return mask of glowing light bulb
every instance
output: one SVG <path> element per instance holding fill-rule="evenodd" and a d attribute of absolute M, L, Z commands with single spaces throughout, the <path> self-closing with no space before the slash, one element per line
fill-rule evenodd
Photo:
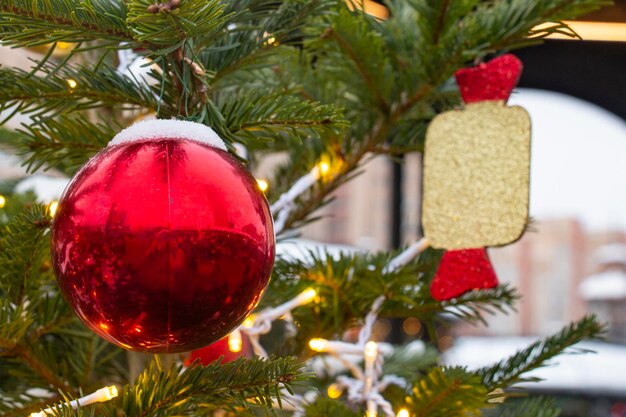
<path fill-rule="evenodd" d="M 104 392 L 105 394 L 106 400 L 109 400 L 118 396 L 118 391 L 116 386 L 109 386 L 104 388 Z"/>
<path fill-rule="evenodd" d="M 343 391 L 337 384 L 332 384 L 328 387 L 327 392 L 327 394 L 329 398 L 333 399 L 337 399 L 338 398 L 342 395 Z"/>
<path fill-rule="evenodd" d="M 302 294 L 302 300 L 303 304 L 307 303 L 314 300 L 317 296 L 317 292 L 316 290 L 312 288 L 307 288 Z"/>
<path fill-rule="evenodd" d="M 247 317 L 242 324 L 243 327 L 247 328 L 251 328 L 253 327 L 255 322 L 255 318 L 254 315 L 251 315 Z"/>
<path fill-rule="evenodd" d="M 6 198 L 4 196 L 0 195 L 0 208 L 3 208 L 6 204 Z"/>
<path fill-rule="evenodd" d="M 367 410 L 366 413 L 366 417 L 377 417 L 377 413 L 376 410 Z"/>
<path fill-rule="evenodd" d="M 52 201 L 48 206 L 48 211 L 50 216 L 53 217 L 54 217 L 58 207 L 58 201 L 54 200 L 56 201 Z"/>
<path fill-rule="evenodd" d="M 79 406 L 83 406 L 99 402 L 103 402 L 108 401 L 118 396 L 118 390 L 116 386 L 109 386 L 102 388 L 93 393 L 78 399 L 70 401 L 65 404 L 76 410 Z M 49 415 L 56 414 L 55 411 L 59 409 L 55 405 L 54 407 L 46 408 L 39 412 L 31 413 L 29 417 L 45 417 Z"/>
<path fill-rule="evenodd" d="M 324 176 L 328 174 L 330 170 L 330 164 L 327 162 L 320 162 L 318 166 L 319 167 L 319 171 L 321 176 Z"/>
<path fill-rule="evenodd" d="M 265 44 L 273 46 L 275 46 L 279 44 L 274 36 L 267 32 L 264 32 L 263 37 L 264 35 L 265 40 Z"/>
<path fill-rule="evenodd" d="M 262 179 L 257 179 L 257 183 L 259 187 L 260 190 L 264 192 L 269 188 L 269 184 L 266 180 Z"/>
<path fill-rule="evenodd" d="M 365 349 L 364 353 L 366 360 L 368 360 L 372 361 L 377 357 L 378 353 L 378 346 L 376 342 L 372 341 L 370 341 L 365 345 Z"/>
<path fill-rule="evenodd" d="M 241 332 L 238 330 L 234 330 L 228 337 L 228 342 L 229 350 L 234 353 L 241 352 L 242 348 L 242 344 L 243 344 Z"/>
<path fill-rule="evenodd" d="M 67 79 L 66 82 L 70 89 L 75 89 L 77 87 L 78 83 L 73 79 Z"/>
<path fill-rule="evenodd" d="M 309 347 L 313 350 L 317 352 L 325 352 L 328 347 L 328 340 L 319 338 L 314 338 L 309 341 Z"/>
<path fill-rule="evenodd" d="M 396 415 L 396 417 L 409 417 L 410 415 L 408 411 L 409 410 L 402 408 L 404 409 L 400 409 Z"/>

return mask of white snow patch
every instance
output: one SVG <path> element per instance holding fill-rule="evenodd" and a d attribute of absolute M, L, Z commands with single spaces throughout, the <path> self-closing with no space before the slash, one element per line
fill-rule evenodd
<path fill-rule="evenodd" d="M 579 294 L 586 300 L 617 300 L 626 299 L 626 273 L 619 270 L 607 270 L 607 271 L 593 275 L 585 279 L 579 286 Z"/>
<path fill-rule="evenodd" d="M 626 245 L 621 243 L 613 243 L 604 245 L 599 248 L 594 252 L 593 257 L 596 263 L 600 265 L 613 264 L 622 264 L 626 265 Z"/>
<path fill-rule="evenodd" d="M 61 196 L 64 190 L 70 181 L 68 178 L 58 178 L 41 175 L 35 175 L 18 182 L 15 188 L 15 192 L 20 193 L 24 193 L 28 191 L 34 192 L 39 202 L 48 203 L 60 199 Z"/>
<path fill-rule="evenodd" d="M 622 395 L 626 394 L 626 374 L 622 365 L 626 362 L 626 346 L 615 345 L 598 342 L 583 342 L 576 345 L 572 350 L 582 349 L 594 352 L 575 355 L 569 355 L 565 354 L 557 357 L 546 366 L 525 374 L 526 377 L 537 377 L 544 380 L 536 383 L 519 384 L 528 388 L 582 392 L 612 393 Z M 475 369 L 491 365 L 512 355 L 517 351 L 525 348 L 535 341 L 531 338 L 515 337 L 506 338 L 484 337 L 461 337 L 456 341 L 454 346 L 443 354 L 443 359 L 446 365 L 460 365 Z"/>
<path fill-rule="evenodd" d="M 27 173 L 26 168 L 22 166 L 22 161 L 14 155 L 10 155 L 0 152 L 0 179 L 18 179 L 24 177 Z"/>
<path fill-rule="evenodd" d="M 136 123 L 118 133 L 107 145 L 110 146 L 137 141 L 152 140 L 157 140 L 166 138 L 171 139 L 186 139 L 198 142 L 226 151 L 227 149 L 224 142 L 210 127 L 197 123 L 187 121 L 158 119 L 156 120 L 145 120 Z"/>

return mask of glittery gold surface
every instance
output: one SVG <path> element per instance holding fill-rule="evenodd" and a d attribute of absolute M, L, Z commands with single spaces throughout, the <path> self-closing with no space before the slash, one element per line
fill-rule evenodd
<path fill-rule="evenodd" d="M 518 239 L 524 230 L 528 215 L 530 147 L 530 120 L 526 111 L 519 106 L 508 107 L 501 101 L 485 101 L 466 105 L 465 110 L 445 112 L 436 117 L 430 125 L 427 132 L 424 159 L 423 223 L 425 235 L 433 247 L 449 249 L 475 248 L 507 244 Z"/>

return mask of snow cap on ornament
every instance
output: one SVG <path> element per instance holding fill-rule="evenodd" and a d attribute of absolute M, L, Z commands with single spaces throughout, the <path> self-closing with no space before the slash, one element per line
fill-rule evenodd
<path fill-rule="evenodd" d="M 426 136 L 424 159 L 424 178 L 423 221 L 426 237 L 433 247 L 447 249 L 467 249 L 508 244 L 518 239 L 522 234 L 528 218 L 530 156 L 530 118 L 524 108 L 506 106 L 506 101 L 519 78 L 522 64 L 514 55 L 505 55 L 473 68 L 461 69 L 455 74 L 466 106 L 463 110 L 448 111 L 438 115 L 429 125 Z"/>
<path fill-rule="evenodd" d="M 210 128 L 196 123 L 172 120 L 151 120 L 138 123 L 122 131 L 77 173 L 62 196 L 53 222 L 51 245 L 54 270 L 62 292 L 81 320 L 101 337 L 126 349 L 156 353 L 170 353 L 194 350 L 216 341 L 237 327 L 257 304 L 268 282 L 274 260 L 275 242 L 269 206 L 256 181 L 242 165 L 228 153 L 222 140 Z"/>
<path fill-rule="evenodd" d="M 225 143 L 210 127 L 198 123 L 179 120 L 175 120 L 153 119 L 138 122 L 120 131 L 107 145 L 111 146 L 140 141 L 171 139 L 192 140 L 225 151 L 227 150 Z"/>

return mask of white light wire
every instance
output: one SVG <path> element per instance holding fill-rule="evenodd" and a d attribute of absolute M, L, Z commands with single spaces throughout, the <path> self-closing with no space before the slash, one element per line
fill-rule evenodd
<path fill-rule="evenodd" d="M 267 353 L 260 343 L 260 336 L 269 333 L 272 327 L 272 322 L 280 318 L 284 318 L 288 322 L 294 323 L 291 314 L 292 310 L 313 300 L 316 296 L 315 290 L 311 289 L 307 289 L 292 299 L 276 307 L 266 309 L 254 315 L 250 316 L 246 322 L 238 328 L 241 332 L 247 335 L 251 343 L 254 353 L 261 358 L 268 358 Z"/>
<path fill-rule="evenodd" d="M 385 300 L 385 296 L 379 296 L 374 301 L 359 333 L 358 342 L 353 344 L 341 341 L 325 341 L 319 340 L 319 349 L 336 358 L 351 372 L 352 376 L 340 375 L 335 382 L 339 388 L 346 390 L 349 403 L 365 403 L 368 417 L 375 417 L 379 408 L 386 417 L 395 417 L 392 405 L 380 394 L 390 385 L 396 385 L 402 388 L 407 387 L 407 382 L 402 378 L 395 375 L 386 375 L 379 379 L 382 373 L 383 358 L 376 346 L 375 355 L 368 351 L 371 343 L 376 343 L 371 340 L 373 329 L 382 305 Z M 395 271 L 409 263 L 428 247 L 427 239 L 422 238 L 410 246 L 404 251 L 390 261 L 383 269 L 383 273 L 389 273 Z M 364 355 L 365 363 L 365 371 L 363 371 L 344 356 L 349 355 L 359 353 Z M 294 398 L 294 417 L 300 417 L 304 415 L 304 406 L 308 403 L 301 398 Z"/>
<path fill-rule="evenodd" d="M 289 190 L 282 194 L 276 202 L 270 206 L 270 210 L 274 217 L 275 218 L 274 227 L 275 234 L 278 235 L 283 232 L 286 223 L 292 211 L 296 208 L 295 199 L 315 184 L 321 176 L 321 172 L 319 167 L 316 164 L 308 173 L 297 180 Z"/>
<path fill-rule="evenodd" d="M 116 386 L 108 386 L 98 390 L 93 393 L 75 400 L 64 403 L 74 409 L 90 404 L 98 402 L 103 402 L 108 401 L 118 396 L 118 391 Z M 49 415 L 53 415 L 62 405 L 57 405 L 44 409 L 39 412 L 31 413 L 29 417 L 45 417 Z"/>

